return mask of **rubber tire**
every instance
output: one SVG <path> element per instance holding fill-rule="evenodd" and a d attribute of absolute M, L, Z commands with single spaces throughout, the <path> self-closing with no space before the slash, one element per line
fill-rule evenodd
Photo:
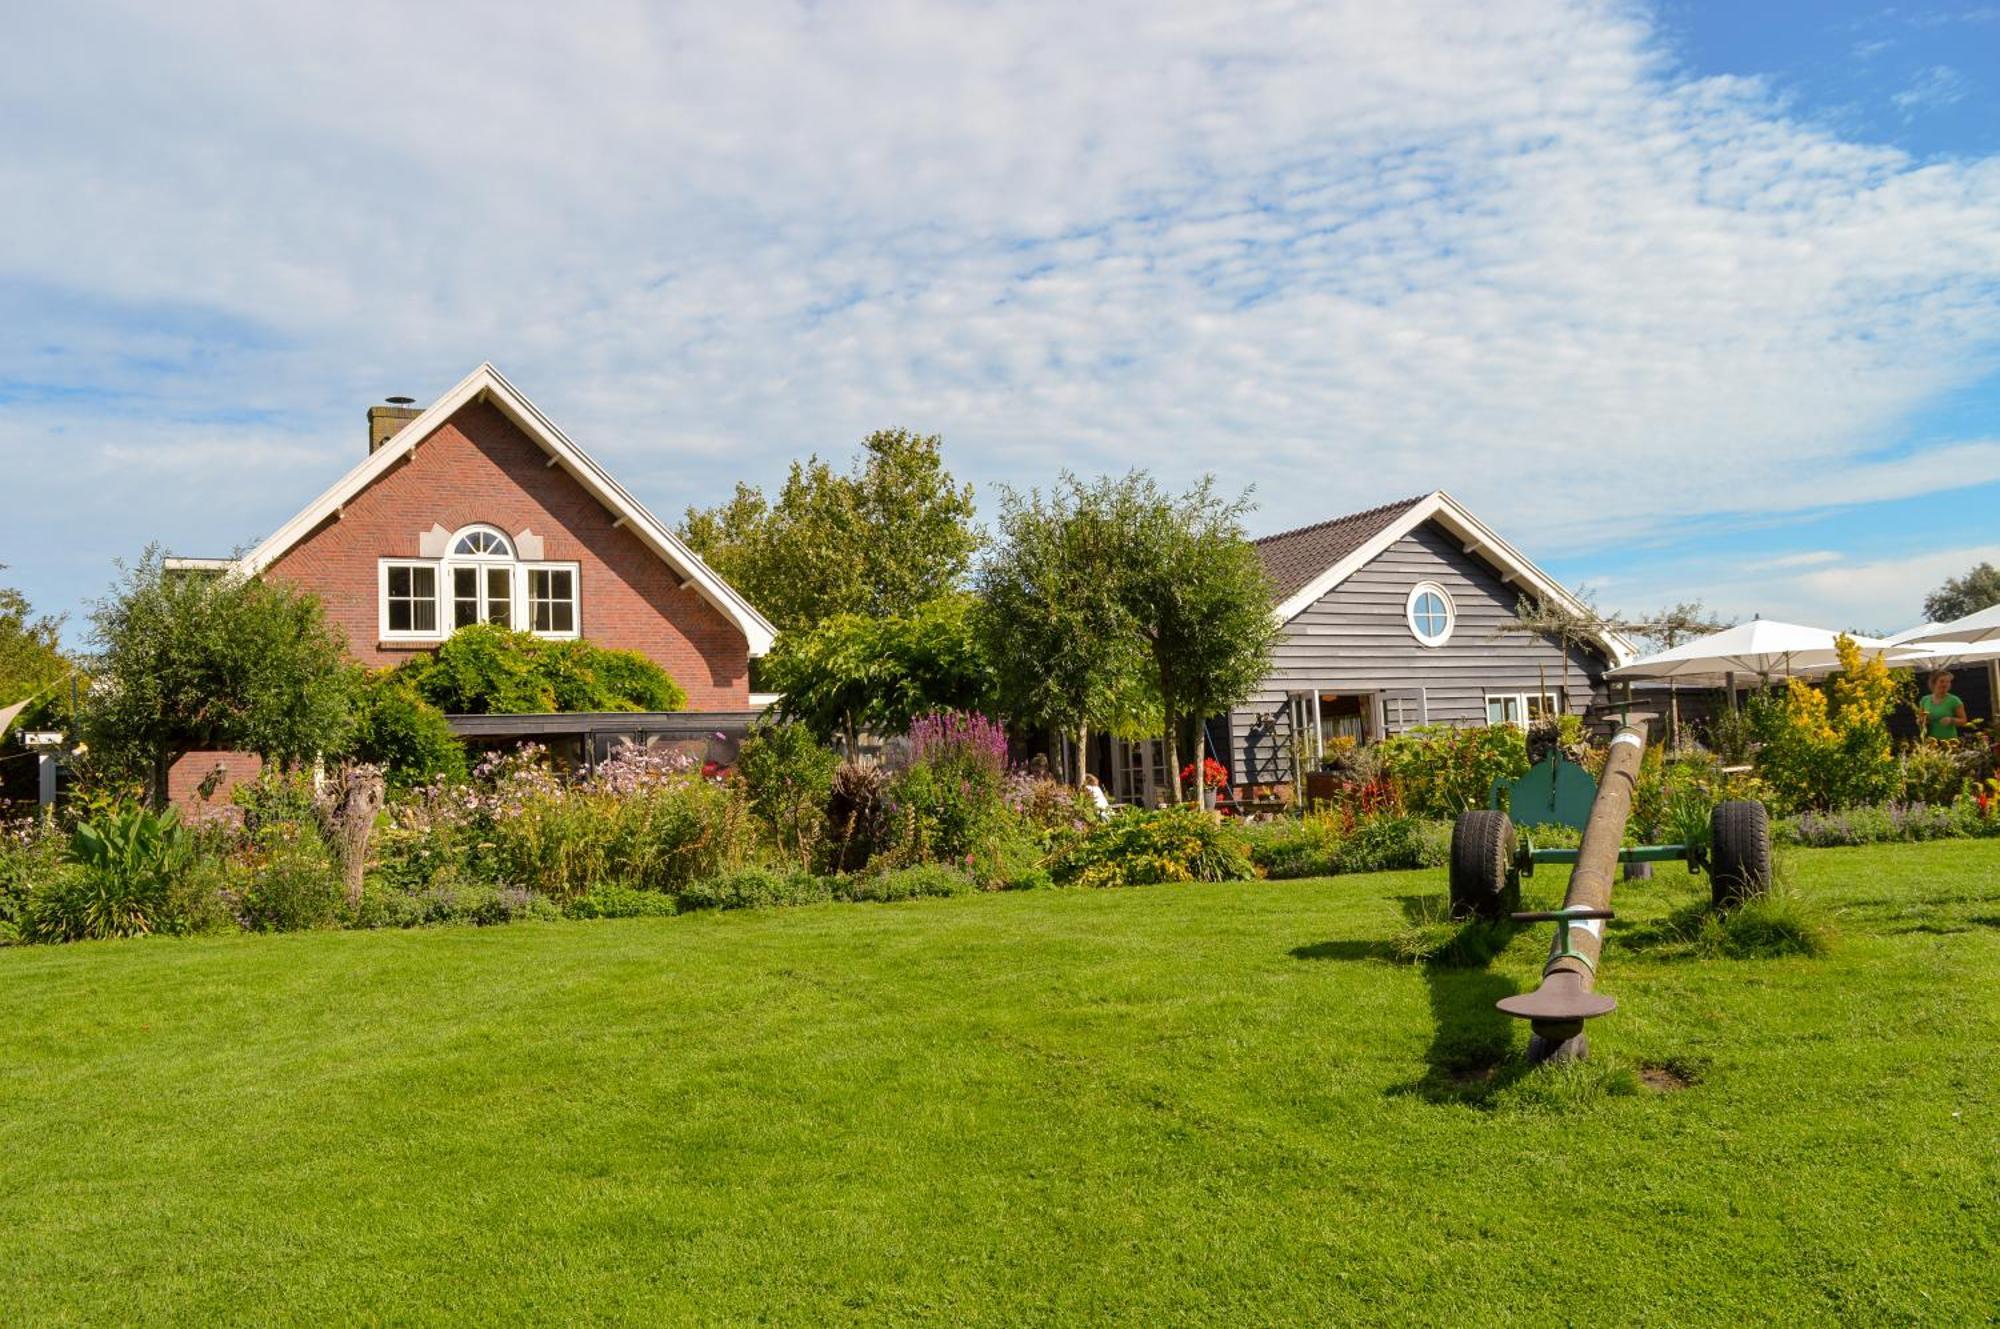
<path fill-rule="evenodd" d="M 1453 918 L 1475 917 L 1490 921 L 1502 920 L 1519 905 L 1519 876 L 1515 865 L 1516 835 L 1508 814 L 1491 810 L 1475 810 L 1461 814 L 1454 823 L 1450 862 L 1450 897 Z"/>
<path fill-rule="evenodd" d="M 1759 801 L 1727 801 L 1716 806 L 1711 815 L 1710 867 L 1712 902 L 1717 909 L 1725 909 L 1768 892 L 1772 879 L 1772 849 L 1767 808 Z"/>

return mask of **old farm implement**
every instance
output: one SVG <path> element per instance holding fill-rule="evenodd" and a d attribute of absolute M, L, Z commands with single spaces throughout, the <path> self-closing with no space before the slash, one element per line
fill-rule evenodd
<path fill-rule="evenodd" d="M 1772 848 L 1765 808 L 1757 802 L 1724 802 L 1713 809 L 1708 843 L 1624 845 L 1645 746 L 1646 727 L 1643 719 L 1625 722 L 1612 739 L 1601 781 L 1556 750 L 1516 781 L 1496 783 L 1491 807 L 1462 814 L 1454 826 L 1450 864 L 1451 905 L 1454 916 L 1521 923 L 1554 922 L 1557 931 L 1537 990 L 1499 1000 L 1503 1013 L 1531 1021 L 1530 1061 L 1579 1058 L 1587 1053 L 1586 1021 L 1614 1010 L 1617 1002 L 1595 990 L 1614 877 L 1619 864 L 1684 861 L 1691 872 L 1708 871 L 1715 905 L 1726 908 L 1769 887 Z M 1559 910 L 1519 912 L 1519 882 L 1539 864 L 1572 864 L 1571 880 Z M 1520 825 L 1564 825 L 1582 831 L 1577 848 L 1537 848 Z"/>

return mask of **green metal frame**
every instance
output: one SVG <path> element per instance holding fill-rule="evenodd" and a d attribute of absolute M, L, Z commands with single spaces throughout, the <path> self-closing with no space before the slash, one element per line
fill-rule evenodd
<path fill-rule="evenodd" d="M 1621 846 L 1616 860 L 1622 863 L 1641 863 L 1685 861 L 1692 876 L 1698 874 L 1707 868 L 1707 856 L 1704 846 L 1687 844 Z M 1578 850 L 1573 848 L 1535 847 L 1530 836 L 1524 832 L 1519 835 L 1516 851 L 1516 867 L 1522 876 L 1532 876 L 1536 864 L 1575 864 L 1578 859 Z"/>

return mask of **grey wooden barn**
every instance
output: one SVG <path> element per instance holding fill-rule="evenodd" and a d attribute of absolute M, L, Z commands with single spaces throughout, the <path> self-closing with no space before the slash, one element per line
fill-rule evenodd
<path fill-rule="evenodd" d="M 1605 700 L 1603 671 L 1635 654 L 1629 641 L 1611 632 L 1568 652 L 1552 639 L 1512 630 L 1523 593 L 1589 614 L 1587 606 L 1444 492 L 1440 491 L 1267 537 L 1256 542 L 1274 586 L 1283 634 L 1271 673 L 1253 698 L 1230 715 L 1209 721 L 1209 740 L 1238 786 L 1288 784 L 1334 740 L 1373 741 L 1421 724 L 1520 724 L 1549 709 L 1585 714 Z M 1165 783 L 1156 745 L 1118 742 L 1109 754 L 1118 796 L 1144 801 Z"/>

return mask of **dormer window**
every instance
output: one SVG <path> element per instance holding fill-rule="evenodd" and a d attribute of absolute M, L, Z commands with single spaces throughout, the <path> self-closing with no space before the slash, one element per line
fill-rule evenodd
<path fill-rule="evenodd" d="M 434 642 L 464 626 L 491 624 L 560 639 L 579 636 L 579 566 L 572 562 L 521 562 L 515 541 L 500 528 L 482 524 L 460 529 L 436 547 L 450 551 L 440 559 L 382 559 L 380 565 L 380 626 L 383 639 Z"/>

